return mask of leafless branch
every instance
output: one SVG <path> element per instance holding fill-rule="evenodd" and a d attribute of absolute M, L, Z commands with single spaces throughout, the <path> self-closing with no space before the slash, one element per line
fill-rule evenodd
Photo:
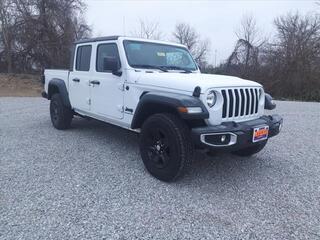
<path fill-rule="evenodd" d="M 200 36 L 193 27 L 186 23 L 177 23 L 175 27 L 175 31 L 172 33 L 174 40 L 181 44 L 186 45 L 189 50 L 198 64 L 202 67 L 207 64 L 206 63 L 206 58 L 210 48 L 210 42 L 208 39 L 204 40 L 201 40 Z"/>
<path fill-rule="evenodd" d="M 157 22 L 151 22 L 147 20 L 145 20 L 139 19 L 139 27 L 135 30 L 130 33 L 133 35 L 133 36 L 141 38 L 158 40 L 162 39 L 162 33 L 159 29 L 159 23 Z"/>

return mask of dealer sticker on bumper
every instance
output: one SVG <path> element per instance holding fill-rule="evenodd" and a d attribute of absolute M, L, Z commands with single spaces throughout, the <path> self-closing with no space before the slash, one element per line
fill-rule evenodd
<path fill-rule="evenodd" d="M 254 128 L 253 133 L 253 137 L 252 142 L 256 142 L 264 140 L 268 138 L 269 128 L 269 126 L 259 126 L 261 127 Z"/>

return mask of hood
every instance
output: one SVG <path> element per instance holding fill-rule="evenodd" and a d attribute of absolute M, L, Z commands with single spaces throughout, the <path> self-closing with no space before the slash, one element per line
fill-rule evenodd
<path fill-rule="evenodd" d="M 146 71 L 143 70 L 138 72 L 131 71 L 129 79 L 133 80 L 137 84 L 174 89 L 178 90 L 183 91 L 193 92 L 195 87 L 198 86 L 201 88 L 201 93 L 204 93 L 208 89 L 212 88 L 235 87 L 261 87 L 260 84 L 252 81 L 246 80 L 236 77 L 221 75 L 210 74 L 192 73 L 189 74 L 185 73 L 170 72 Z"/>

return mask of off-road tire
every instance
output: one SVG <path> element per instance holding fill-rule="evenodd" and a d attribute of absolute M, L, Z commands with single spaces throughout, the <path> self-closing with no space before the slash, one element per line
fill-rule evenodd
<path fill-rule="evenodd" d="M 194 148 L 191 140 L 190 131 L 187 125 L 176 115 L 167 113 L 161 113 L 159 114 L 155 114 L 149 117 L 144 123 L 141 130 L 140 139 L 140 151 L 143 162 L 146 168 L 151 175 L 160 180 L 168 182 L 176 180 L 184 175 L 185 172 L 190 168 L 194 153 Z"/>
<path fill-rule="evenodd" d="M 260 143 L 258 143 L 255 145 L 242 149 L 232 152 L 232 154 L 233 154 L 244 157 L 250 156 L 255 154 L 261 151 L 265 146 L 267 142 L 267 140 L 264 141 Z"/>
<path fill-rule="evenodd" d="M 53 125 L 55 128 L 60 130 L 67 129 L 70 127 L 73 116 L 73 111 L 69 108 L 65 106 L 64 105 L 60 94 L 59 93 L 55 93 L 51 98 L 50 107 L 50 113 L 51 121 Z"/>

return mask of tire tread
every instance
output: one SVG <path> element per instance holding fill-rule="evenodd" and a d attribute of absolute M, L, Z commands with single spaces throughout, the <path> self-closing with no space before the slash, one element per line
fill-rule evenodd
<path fill-rule="evenodd" d="M 62 110 L 62 114 L 59 116 L 60 118 L 58 122 L 56 123 L 55 124 L 52 120 L 53 126 L 57 129 L 62 130 L 70 128 L 71 122 L 73 117 L 73 113 L 71 109 L 65 106 L 64 105 L 62 101 L 61 96 L 59 93 L 54 93 L 51 99 L 51 101 L 57 101 L 59 105 L 60 110 Z"/>
<path fill-rule="evenodd" d="M 194 153 L 194 149 L 190 136 L 190 131 L 187 125 L 177 116 L 173 114 L 169 113 L 159 113 L 153 115 L 147 119 L 142 127 L 142 131 L 144 131 L 144 127 L 146 123 L 147 126 L 149 121 L 162 121 L 167 123 L 173 131 L 177 137 L 181 150 L 181 160 L 179 169 L 174 177 L 165 181 L 175 181 L 183 176 L 190 168 L 192 164 L 193 155 Z"/>

